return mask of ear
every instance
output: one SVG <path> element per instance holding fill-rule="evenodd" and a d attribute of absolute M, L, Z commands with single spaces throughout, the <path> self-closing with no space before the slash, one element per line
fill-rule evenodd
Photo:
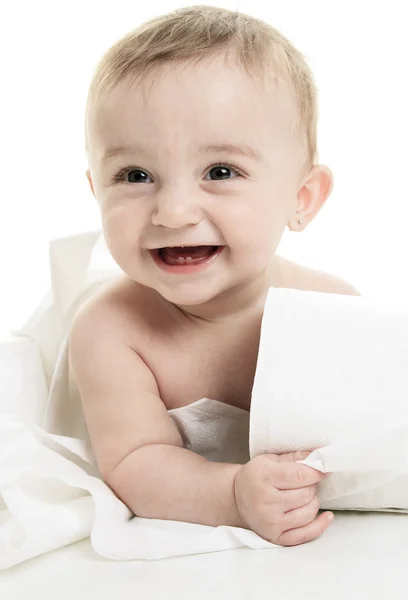
<path fill-rule="evenodd" d="M 311 222 L 318 213 L 326 201 L 333 188 L 333 175 L 330 169 L 325 165 L 313 165 L 313 167 L 303 179 L 297 192 L 296 213 L 291 219 L 288 224 L 291 230 L 302 230 Z M 301 224 L 297 223 L 300 219 L 304 222 Z"/>
<path fill-rule="evenodd" d="M 95 193 L 92 180 L 90 173 L 90 172 L 89 168 L 86 172 L 86 176 L 88 180 L 89 184 L 91 188 L 91 190 L 95 198 Z"/>

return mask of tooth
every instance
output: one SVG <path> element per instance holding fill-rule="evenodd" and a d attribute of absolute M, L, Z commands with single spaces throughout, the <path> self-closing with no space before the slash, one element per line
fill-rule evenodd
<path fill-rule="evenodd" d="M 183 257 L 179 257 L 178 256 L 177 261 L 181 263 L 184 262 L 184 258 Z"/>
<path fill-rule="evenodd" d="M 192 261 L 192 257 L 186 257 L 186 261 Z"/>

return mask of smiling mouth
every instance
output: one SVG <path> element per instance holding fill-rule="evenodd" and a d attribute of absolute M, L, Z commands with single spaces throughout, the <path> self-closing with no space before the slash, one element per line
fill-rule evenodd
<path fill-rule="evenodd" d="M 217 252 L 219 246 L 202 245 L 200 246 L 192 246 L 166 247 L 157 249 L 158 255 L 163 262 L 168 265 L 182 265 L 187 264 L 189 265 L 196 264 L 207 261 L 211 256 Z"/>

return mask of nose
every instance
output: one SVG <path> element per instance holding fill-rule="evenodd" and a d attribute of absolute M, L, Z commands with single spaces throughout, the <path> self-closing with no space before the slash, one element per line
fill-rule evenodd
<path fill-rule="evenodd" d="M 186 190 L 174 189 L 159 190 L 156 196 L 156 203 L 151 218 L 152 224 L 158 226 L 163 226 L 169 228 L 181 228 L 188 225 L 196 225 L 201 221 L 202 217 L 201 209 L 197 201 L 193 199 L 193 194 L 189 194 Z"/>

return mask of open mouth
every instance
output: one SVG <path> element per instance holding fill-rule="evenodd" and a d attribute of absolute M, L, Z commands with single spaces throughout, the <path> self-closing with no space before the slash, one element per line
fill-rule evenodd
<path fill-rule="evenodd" d="M 225 247 L 216 245 L 201 245 L 197 246 L 165 247 L 149 250 L 155 264 L 162 270 L 168 273 L 183 275 L 198 273 L 207 268 L 215 262 Z"/>
<path fill-rule="evenodd" d="M 220 246 L 201 245 L 203 246 L 192 246 L 170 247 L 160 248 L 157 250 L 159 259 L 167 265 L 192 265 L 201 263 L 207 261 L 216 253 Z"/>

